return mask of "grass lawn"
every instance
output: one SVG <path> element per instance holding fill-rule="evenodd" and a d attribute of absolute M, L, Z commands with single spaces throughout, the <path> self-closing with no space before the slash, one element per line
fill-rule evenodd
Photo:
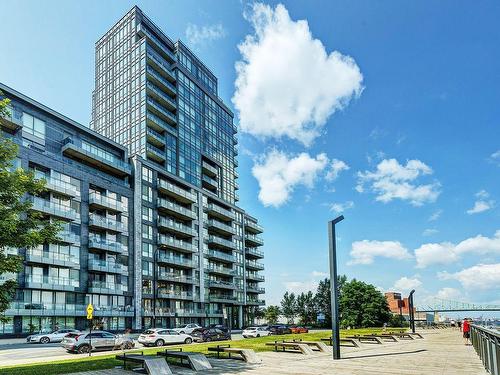
<path fill-rule="evenodd" d="M 59 361 L 25 365 L 7 366 L 0 366 L 0 373 L 3 375 L 46 375 L 65 374 L 75 372 L 98 370 L 113 368 L 122 365 L 122 362 L 115 359 L 115 355 L 119 353 L 119 350 L 106 355 L 85 358 L 71 359 Z M 301 339 L 305 340 L 318 341 L 322 338 L 328 338 L 332 332 L 326 331 L 304 334 L 296 334 L 273 336 L 230 341 L 222 341 L 198 344 L 182 345 L 184 351 L 202 352 L 206 354 L 209 346 L 229 343 L 235 347 L 253 349 L 257 352 L 266 351 L 272 351 L 274 347 L 264 345 L 268 342 L 273 342 L 276 340 L 282 340 Z M 369 328 L 363 329 L 341 330 L 341 337 L 357 334 L 368 334 L 381 332 L 382 328 Z M 155 354 L 159 351 L 164 351 L 165 347 L 161 348 L 154 348 L 140 349 L 146 354 Z M 403 329 L 393 329 L 394 332 L 398 332 Z M 168 348 L 174 348 L 179 347 L 179 345 L 175 345 Z M 391 328 L 386 331 L 391 332 Z"/>

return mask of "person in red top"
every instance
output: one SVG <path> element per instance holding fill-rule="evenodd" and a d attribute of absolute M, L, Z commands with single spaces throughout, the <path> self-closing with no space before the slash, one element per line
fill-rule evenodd
<path fill-rule="evenodd" d="M 470 320 L 467 318 L 465 318 L 463 322 L 462 327 L 463 336 L 465 343 L 465 345 L 469 345 L 470 333 Z"/>

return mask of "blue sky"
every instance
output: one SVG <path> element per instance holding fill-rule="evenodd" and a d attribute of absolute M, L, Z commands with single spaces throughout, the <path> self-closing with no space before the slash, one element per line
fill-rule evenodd
<path fill-rule="evenodd" d="M 500 36 L 497 25 L 500 3 L 492 1 L 449 1 L 362 1 L 308 2 L 296 1 L 255 5 L 249 2 L 167 1 L 146 1 L 137 3 L 172 39 L 183 39 L 219 77 L 219 94 L 235 111 L 239 126 L 241 205 L 260 219 L 264 226 L 267 301 L 276 304 L 285 290 L 300 291 L 312 288 L 328 271 L 327 221 L 342 211 L 346 219 L 338 226 L 339 272 L 369 282 L 385 290 L 395 289 L 405 293 L 414 286 L 417 290 L 416 300 L 423 303 L 436 296 L 448 299 L 500 304 L 500 231 L 500 133 L 500 74 L 498 70 Z M 136 3 L 125 1 L 116 2 L 18 1 L 2 4 L 3 51 L 0 60 L 0 81 L 84 124 L 89 123 L 94 74 L 94 42 Z"/>

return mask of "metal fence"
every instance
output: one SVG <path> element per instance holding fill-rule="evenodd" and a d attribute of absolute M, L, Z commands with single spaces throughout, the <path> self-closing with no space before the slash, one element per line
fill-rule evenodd
<path fill-rule="evenodd" d="M 475 325 L 471 325 L 471 340 L 476 352 L 482 360 L 483 364 L 488 372 L 493 375 L 500 375 L 500 331 L 489 329 Z"/>

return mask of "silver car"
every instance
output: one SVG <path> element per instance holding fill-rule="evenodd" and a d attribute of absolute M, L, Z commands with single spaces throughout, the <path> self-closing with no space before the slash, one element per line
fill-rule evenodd
<path fill-rule="evenodd" d="M 28 343 L 36 343 L 47 344 L 53 342 L 61 342 L 66 335 L 70 333 L 80 333 L 80 331 L 73 329 L 62 329 L 51 332 L 48 332 L 30 335 L 26 339 Z"/>
<path fill-rule="evenodd" d="M 86 332 L 74 337 L 65 337 L 62 341 L 61 345 L 69 352 L 83 353 L 87 353 L 90 351 L 122 349 L 132 349 L 135 345 L 134 340 L 128 337 L 121 335 L 117 335 L 104 331 L 95 331 L 91 333 Z"/>

